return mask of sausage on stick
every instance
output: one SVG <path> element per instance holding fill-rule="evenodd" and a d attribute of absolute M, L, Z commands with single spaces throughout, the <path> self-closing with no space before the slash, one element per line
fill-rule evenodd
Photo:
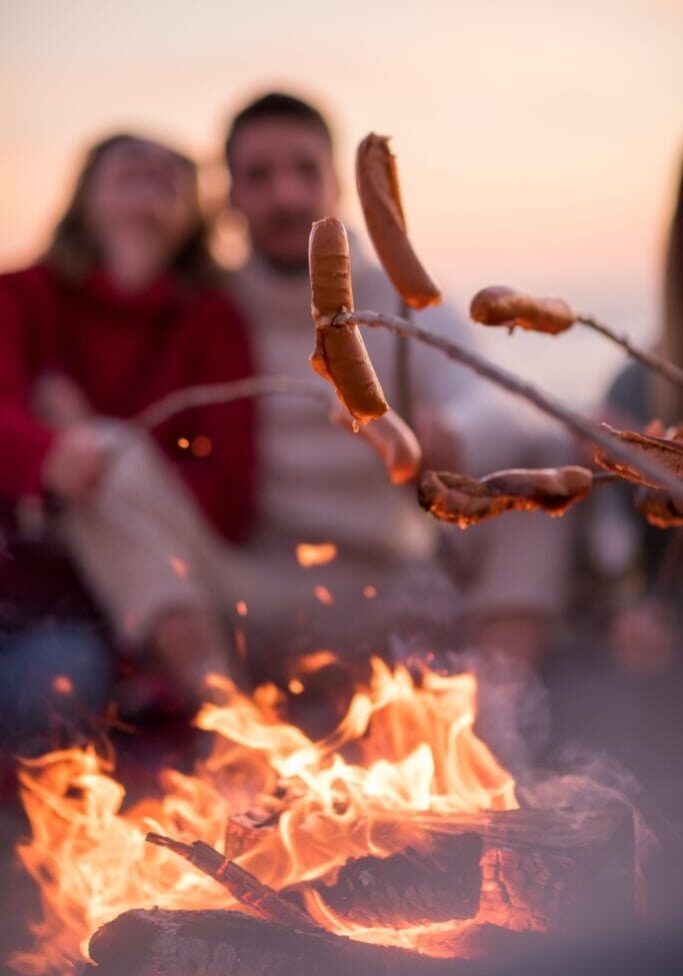
<path fill-rule="evenodd" d="M 332 320 L 337 313 L 354 311 L 347 233 L 342 222 L 334 218 L 326 218 L 313 224 L 309 241 L 309 264 L 312 298 L 312 313 L 316 328 L 316 345 L 310 359 L 313 369 L 333 384 L 338 396 L 356 420 L 366 423 L 386 413 L 388 406 L 358 327 L 353 324 L 332 325 Z"/>

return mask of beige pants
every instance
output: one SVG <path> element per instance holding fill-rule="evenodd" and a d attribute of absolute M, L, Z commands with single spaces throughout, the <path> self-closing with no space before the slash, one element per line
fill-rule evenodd
<path fill-rule="evenodd" d="M 69 551 L 122 643 L 133 646 L 144 641 L 156 621 L 164 613 L 181 608 L 195 609 L 249 633 L 254 641 L 282 643 L 289 628 L 324 625 L 349 604 L 364 600 L 364 587 L 371 584 L 387 595 L 398 572 L 393 564 L 346 556 L 327 566 L 303 570 L 296 561 L 294 545 L 247 551 L 223 542 L 205 520 L 191 496 L 154 442 L 129 424 L 101 419 L 91 421 L 110 457 L 107 472 L 96 493 L 85 502 L 72 505 L 61 517 L 60 532 Z M 241 617 L 237 605 L 246 604 L 247 618 Z"/>
<path fill-rule="evenodd" d="M 176 608 L 194 608 L 228 621 L 277 653 L 288 635 L 285 631 L 313 629 L 310 640 L 324 642 L 326 635 L 363 627 L 365 620 L 387 630 L 402 614 L 455 620 L 461 610 L 485 613 L 490 610 L 552 612 L 560 605 L 566 561 L 562 556 L 567 526 L 541 515 L 513 514 L 467 531 L 447 528 L 463 573 L 460 586 L 444 585 L 444 576 L 433 563 L 400 565 L 343 553 L 330 565 L 302 570 L 295 561 L 294 544 L 266 550 L 243 550 L 220 541 L 154 441 L 124 422 L 98 419 L 91 421 L 111 456 L 107 472 L 96 493 L 84 503 L 75 504 L 63 514 L 61 528 L 67 547 L 121 640 L 130 645 L 144 640 L 159 615 Z M 248 617 L 242 617 L 235 611 L 239 600 L 247 604 Z M 369 585 L 377 590 L 377 599 L 367 597 Z"/>

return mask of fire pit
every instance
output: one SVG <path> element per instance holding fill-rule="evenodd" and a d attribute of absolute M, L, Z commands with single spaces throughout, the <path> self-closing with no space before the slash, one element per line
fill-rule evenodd
<path fill-rule="evenodd" d="M 470 673 L 443 675 L 425 668 L 416 673 L 375 660 L 368 685 L 358 688 L 343 719 L 331 734 L 316 743 L 281 717 L 282 696 L 273 685 L 262 687 L 249 699 L 221 680 L 213 682 L 226 703 L 205 705 L 196 722 L 215 736 L 213 750 L 190 777 L 167 769 L 162 775 L 163 796 L 144 799 L 123 813 L 124 790 L 92 748 L 54 753 L 29 765 L 22 774 L 25 805 L 33 827 L 33 840 L 19 850 L 22 860 L 40 884 L 44 910 L 35 951 L 14 960 L 19 973 L 77 973 L 89 956 L 96 965 L 86 971 L 106 976 L 245 976 L 257 973 L 458 972 L 474 957 L 498 957 L 549 934 L 574 936 L 634 915 L 635 867 L 632 816 L 627 806 L 612 801 L 584 809 L 518 805 L 514 781 L 474 731 L 477 681 Z"/>

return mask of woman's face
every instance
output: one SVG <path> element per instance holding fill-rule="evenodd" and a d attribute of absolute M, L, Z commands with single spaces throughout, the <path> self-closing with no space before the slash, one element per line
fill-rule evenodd
<path fill-rule="evenodd" d="M 96 165 L 85 194 L 84 207 L 85 220 L 105 254 L 113 248 L 128 245 L 135 250 L 150 253 L 162 264 L 170 260 L 196 228 L 199 217 L 196 177 L 191 166 L 170 150 L 152 142 L 129 140 L 111 146 Z"/>

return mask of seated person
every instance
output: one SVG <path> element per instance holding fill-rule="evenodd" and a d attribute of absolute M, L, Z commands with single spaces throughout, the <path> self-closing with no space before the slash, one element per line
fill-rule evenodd
<path fill-rule="evenodd" d="M 2 599 L 0 619 L 0 724 L 14 727 L 18 709 L 66 712 L 69 723 L 75 716 L 74 696 L 83 695 L 84 711 L 103 707 L 112 670 L 99 632 L 81 626 L 95 617 L 92 600 L 99 606 L 119 648 L 145 652 L 184 697 L 194 695 L 207 670 L 229 673 L 232 647 L 221 620 L 191 562 L 193 526 L 209 538 L 239 542 L 248 533 L 254 472 L 253 411 L 249 400 L 187 411 L 162 424 L 151 437 L 129 421 L 153 401 L 185 385 L 241 379 L 252 371 L 249 345 L 241 319 L 226 295 L 207 248 L 205 223 L 199 208 L 196 166 L 179 152 L 145 138 L 124 134 L 108 138 L 89 151 L 73 194 L 45 255 L 35 266 L 0 277 L 0 497 L 3 512 Z M 174 504 L 190 513 L 185 523 L 175 518 Z M 50 620 L 34 631 L 32 621 Z"/>
<path fill-rule="evenodd" d="M 620 540 L 620 566 L 626 578 L 625 606 L 616 613 L 611 626 L 612 644 L 617 657 L 625 667 L 635 670 L 664 669 L 682 649 L 680 637 L 683 620 L 683 529 L 662 529 L 649 525 L 633 507 L 634 488 L 617 485 L 598 498 L 598 517 L 614 526 L 614 536 Z M 683 424 L 683 391 L 673 383 L 633 361 L 618 374 L 607 392 L 604 409 L 606 419 L 616 427 L 642 431 L 657 418 L 667 427 Z M 659 345 L 660 352 L 677 365 L 683 368 L 683 175 L 682 171 L 668 238 L 664 275 L 663 329 Z"/>
<path fill-rule="evenodd" d="M 325 647 L 333 617 L 339 622 L 335 648 L 343 637 L 356 646 L 374 617 L 384 634 L 399 632 L 401 618 L 410 617 L 429 641 L 429 627 L 440 617 L 452 640 L 499 646 L 534 660 L 541 651 L 548 627 L 564 600 L 567 522 L 527 513 L 513 515 L 461 532 L 451 526 L 444 531 L 418 507 L 414 486 L 391 488 L 381 464 L 363 441 L 329 425 L 325 405 L 293 398 L 272 398 L 260 404 L 258 514 L 252 551 L 290 577 L 297 573 L 293 550 L 298 542 L 333 542 L 339 551 L 334 562 L 308 570 L 308 591 L 293 606 L 306 616 L 308 643 Z M 233 275 L 231 291 L 248 319 L 258 371 L 312 379 L 308 358 L 313 345 L 307 253 L 311 222 L 339 212 L 340 194 L 331 129 L 317 108 L 288 94 L 274 92 L 252 101 L 234 116 L 226 140 L 226 159 L 231 179 L 230 204 L 245 220 L 252 252 L 247 262 Z M 389 401 L 413 426 L 421 442 L 426 466 L 482 473 L 508 466 L 558 463 L 546 433 L 532 435 L 520 419 L 527 411 L 434 350 L 397 339 L 380 329 L 367 329 L 363 336 Z M 398 314 L 401 301 L 383 271 L 366 257 L 355 236 L 350 233 L 352 278 L 356 308 Z M 477 339 L 447 305 L 417 314 L 418 323 L 470 346 Z M 316 604 L 314 586 L 326 585 L 336 603 Z M 434 557 L 446 548 L 445 560 L 455 587 L 438 567 Z M 257 624 L 250 606 L 249 627 Z M 371 601 L 363 596 L 370 584 Z"/>

